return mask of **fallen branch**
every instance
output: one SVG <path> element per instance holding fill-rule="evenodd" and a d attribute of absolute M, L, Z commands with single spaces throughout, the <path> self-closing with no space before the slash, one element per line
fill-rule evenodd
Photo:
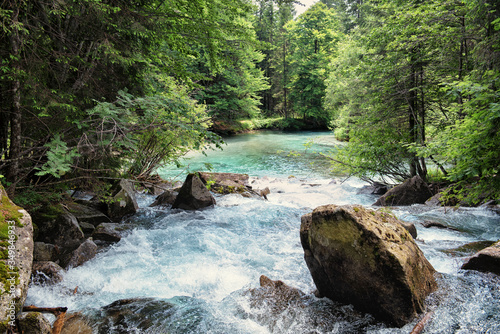
<path fill-rule="evenodd" d="M 428 312 L 415 326 L 411 332 L 410 334 L 420 334 L 423 330 L 426 325 L 431 319 L 432 318 L 433 312 Z"/>
<path fill-rule="evenodd" d="M 37 307 L 33 305 L 28 305 L 30 306 L 24 306 L 23 308 L 23 312 L 32 312 L 51 313 L 55 315 L 56 315 L 62 312 L 66 312 L 67 311 L 67 307 L 59 307 L 53 308 L 41 307 Z"/>
<path fill-rule="evenodd" d="M 27 306 L 23 306 L 23 312 L 31 312 L 50 313 L 54 314 L 56 317 L 56 319 L 53 325 L 52 332 L 52 334 L 60 334 L 65 321 L 65 316 L 67 311 L 67 307 L 58 307 L 52 308 L 42 307 L 38 307 L 31 305 Z"/>

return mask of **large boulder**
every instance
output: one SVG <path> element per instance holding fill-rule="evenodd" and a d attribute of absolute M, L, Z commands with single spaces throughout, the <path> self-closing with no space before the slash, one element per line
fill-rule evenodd
<path fill-rule="evenodd" d="M 373 205 L 378 206 L 403 206 L 415 204 L 423 204 L 434 195 L 431 189 L 420 176 L 417 175 L 410 179 L 405 180 L 403 183 L 391 189 L 377 200 Z"/>
<path fill-rule="evenodd" d="M 470 258 L 463 264 L 461 268 L 469 270 L 475 270 L 483 272 L 491 272 L 500 275 L 500 241 L 480 251 Z"/>
<path fill-rule="evenodd" d="M 60 249 L 68 249 L 72 251 L 78 247 L 85 239 L 84 233 L 81 229 L 75 216 L 68 211 L 63 205 L 60 204 L 47 209 L 47 211 L 37 216 L 36 223 L 38 227 L 38 234 L 37 241 L 55 245 Z"/>
<path fill-rule="evenodd" d="M 177 196 L 175 201 L 172 206 L 173 210 L 177 208 L 187 210 L 195 210 L 215 205 L 216 203 L 215 199 L 197 174 L 189 174 L 186 179 Z"/>
<path fill-rule="evenodd" d="M 317 208 L 311 213 L 303 216 L 300 235 L 306 262 L 321 297 L 326 297 L 347 304 L 351 304 L 360 311 L 370 313 L 380 320 L 398 326 L 402 326 L 411 321 L 413 317 L 424 309 L 424 300 L 437 286 L 434 276 L 435 270 L 424 256 L 409 233 L 392 214 L 381 211 L 370 210 L 358 205 L 348 206 L 325 205 Z"/>
<path fill-rule="evenodd" d="M 119 221 L 126 216 L 135 214 L 139 207 L 136 199 L 135 192 L 133 184 L 130 180 L 122 179 L 117 184 L 112 187 L 112 192 L 111 197 L 106 200 L 107 206 L 107 213 L 108 217 L 115 221 Z"/>
<path fill-rule="evenodd" d="M 6 325 L 14 324 L 16 314 L 20 311 L 26 299 L 32 269 L 34 241 L 33 240 L 33 226 L 31 218 L 27 211 L 17 206 L 10 200 L 1 184 L 0 185 L 0 224 L 2 229 L 6 235 L 2 236 L 2 242 L 0 248 L 0 331 L 5 330 Z"/>

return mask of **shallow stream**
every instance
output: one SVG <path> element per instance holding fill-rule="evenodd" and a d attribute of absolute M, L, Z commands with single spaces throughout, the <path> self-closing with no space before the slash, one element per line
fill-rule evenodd
<path fill-rule="evenodd" d="M 108 326 L 102 333 L 410 333 L 416 321 L 402 328 L 391 328 L 375 321 L 370 315 L 359 314 L 351 306 L 313 297 L 315 287 L 304 260 L 299 237 L 300 217 L 322 204 L 360 204 L 369 206 L 377 199 L 370 195 L 359 195 L 358 190 L 366 184 L 353 178 L 346 181 L 329 174 L 327 165 L 315 152 L 331 149 L 337 144 L 329 132 L 280 133 L 265 132 L 230 137 L 223 151 L 208 152 L 208 157 L 193 153 L 187 163 L 190 171 L 203 170 L 206 162 L 211 164 L 214 172 L 249 173 L 253 188 L 271 190 L 267 200 L 245 198 L 239 195 L 216 196 L 216 207 L 194 212 L 190 212 L 162 207 L 148 208 L 154 197 L 146 195 L 139 196 L 140 212 L 128 221 L 138 224 L 122 240 L 80 267 L 68 270 L 61 283 L 48 287 L 31 285 L 27 304 L 50 307 L 66 306 L 71 311 L 78 311 L 94 316 L 102 314 L 102 307 L 120 299 L 129 298 L 144 298 L 135 305 L 119 326 Z M 428 299 L 428 307 L 434 314 L 424 333 L 500 333 L 500 278 L 494 275 L 459 270 L 467 254 L 450 254 L 442 251 L 475 241 L 500 239 L 500 217 L 484 209 L 448 209 L 416 205 L 397 209 L 393 212 L 404 220 L 414 222 L 418 231 L 418 244 L 435 269 L 442 274 L 438 291 Z M 302 307 L 291 307 L 277 313 L 270 304 L 252 304 L 247 291 L 258 287 L 260 274 L 281 281 L 308 294 Z M 425 220 L 436 221 L 457 229 L 424 228 L 420 223 Z M 178 175 L 182 170 L 165 167 L 160 173 L 165 179 Z M 125 322 L 129 329 L 122 330 Z M 79 293 L 72 294 L 76 286 Z"/>

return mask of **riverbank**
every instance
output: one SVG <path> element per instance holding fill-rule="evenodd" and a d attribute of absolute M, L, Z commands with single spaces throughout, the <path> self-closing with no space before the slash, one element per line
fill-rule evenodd
<path fill-rule="evenodd" d="M 274 117 L 276 118 L 249 119 L 239 120 L 215 121 L 211 127 L 211 131 L 220 135 L 225 136 L 250 132 L 250 131 L 263 130 L 299 131 L 323 130 L 327 130 L 325 127 L 319 126 L 313 122 L 307 120 L 296 118 Z"/>

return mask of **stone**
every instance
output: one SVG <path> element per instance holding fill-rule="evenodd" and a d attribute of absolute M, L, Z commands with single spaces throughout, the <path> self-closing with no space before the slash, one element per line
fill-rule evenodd
<path fill-rule="evenodd" d="M 114 221 L 119 221 L 128 215 L 132 215 L 136 213 L 139 207 L 138 206 L 133 185 L 133 183 L 129 180 L 121 179 L 112 189 L 112 193 L 111 197 L 107 201 L 107 215 Z"/>
<path fill-rule="evenodd" d="M 416 315 L 424 310 L 424 299 L 438 287 L 434 276 L 435 270 L 425 257 L 409 233 L 392 214 L 386 212 L 370 210 L 358 205 L 348 205 L 342 206 L 326 205 L 316 208 L 312 213 L 302 216 L 300 235 L 306 262 L 318 290 L 318 295 L 346 304 L 350 304 L 360 311 L 370 313 L 378 320 L 400 327 L 411 321 Z"/>
<path fill-rule="evenodd" d="M 111 222 L 110 218 L 100 211 L 95 208 L 89 206 L 76 203 L 70 203 L 65 206 L 69 212 L 74 215 L 81 227 L 82 223 L 87 223 L 93 225 L 94 227 L 100 225 L 98 224 L 104 223 Z"/>
<path fill-rule="evenodd" d="M 205 185 L 209 185 L 211 191 L 220 194 L 243 193 L 248 190 L 249 182 L 249 178 L 248 174 L 226 173 L 214 173 L 200 172 L 199 175 L 201 180 Z"/>
<path fill-rule="evenodd" d="M 38 230 L 38 241 L 53 244 L 60 248 L 70 248 L 71 251 L 75 249 L 84 241 L 85 237 L 83 232 L 81 229 L 75 216 L 66 210 L 62 205 L 58 205 L 59 210 L 54 217 L 37 222 Z"/>
<path fill-rule="evenodd" d="M 492 245 L 480 251 L 470 258 L 462 265 L 461 269 L 481 271 L 482 272 L 490 272 L 500 276 L 500 240 Z"/>
<path fill-rule="evenodd" d="M 421 225 L 426 228 L 433 228 L 448 229 L 456 231 L 458 231 L 458 229 L 454 228 L 438 222 L 425 220 L 426 221 L 421 222 Z"/>
<path fill-rule="evenodd" d="M 477 241 L 465 244 L 456 248 L 450 249 L 442 250 L 443 253 L 449 254 L 453 256 L 461 256 L 459 257 L 467 256 L 471 256 L 480 251 L 491 246 L 496 242 L 492 241 L 482 240 L 484 241 Z"/>
<path fill-rule="evenodd" d="M 415 204 L 424 204 L 427 200 L 433 196 L 433 194 L 430 188 L 421 177 L 417 175 L 410 179 L 405 180 L 403 183 L 391 189 L 377 200 L 373 205 L 378 206 L 403 206 Z"/>
<path fill-rule="evenodd" d="M 79 222 L 79 225 L 83 232 L 86 237 L 94 232 L 95 228 L 95 226 L 89 223 L 85 222 Z"/>
<path fill-rule="evenodd" d="M 68 263 L 64 265 L 65 268 L 72 267 L 77 267 L 88 261 L 96 256 L 98 248 L 96 244 L 90 239 L 88 239 L 78 247 L 73 253 Z"/>
<path fill-rule="evenodd" d="M 416 227 L 413 223 L 401 221 L 398 222 L 410 233 L 410 235 L 414 238 L 412 239 L 416 239 L 417 237 L 417 231 Z"/>
<path fill-rule="evenodd" d="M 121 239 L 124 232 L 132 229 L 134 226 L 133 224 L 115 223 L 104 223 L 97 226 L 92 236 L 93 241 L 98 240 L 109 242 L 119 242 Z"/>
<path fill-rule="evenodd" d="M 185 210 L 196 210 L 215 205 L 216 203 L 215 199 L 208 189 L 205 186 L 197 174 L 189 174 L 180 190 L 178 195 L 172 207 L 174 209 L 178 208 Z"/>
<path fill-rule="evenodd" d="M 64 269 L 57 264 L 51 261 L 33 261 L 32 277 L 32 281 L 41 284 L 54 284 L 62 281 L 63 279 Z"/>
<path fill-rule="evenodd" d="M 92 334 L 94 333 L 88 321 L 82 314 L 78 313 L 71 314 L 67 314 L 65 317 L 65 321 L 60 334 Z"/>
<path fill-rule="evenodd" d="M 44 317 L 42 313 L 38 312 L 24 312 L 18 315 L 18 320 L 19 326 L 21 333 L 38 334 L 52 334 L 52 329 L 49 321 Z"/>
<path fill-rule="evenodd" d="M 385 184 L 377 182 L 373 182 L 372 184 L 364 186 L 358 190 L 357 194 L 365 194 L 380 195 L 384 195 L 388 190 L 388 186 Z"/>
<path fill-rule="evenodd" d="M 263 304 L 271 305 L 272 312 L 276 314 L 282 312 L 290 306 L 304 306 L 304 301 L 302 298 L 306 295 L 298 289 L 291 287 L 282 281 L 280 280 L 272 280 L 264 275 L 260 275 L 260 288 L 248 290 L 251 297 L 251 302 L 253 307 Z"/>
<path fill-rule="evenodd" d="M 58 257 L 58 252 L 56 246 L 52 244 L 48 244 L 43 242 L 35 242 L 34 245 L 33 260 L 36 261 L 56 261 Z"/>
<path fill-rule="evenodd" d="M 163 193 L 156 197 L 155 201 L 149 206 L 151 207 L 163 205 L 168 205 L 172 206 L 174 203 L 178 194 L 178 192 L 171 190 L 165 190 Z"/>
<path fill-rule="evenodd" d="M 0 323 L 13 320 L 11 316 L 20 311 L 25 302 L 28 290 L 28 286 L 31 276 L 34 248 L 32 219 L 27 211 L 15 205 L 9 198 L 2 185 L 0 183 L 0 208 L 7 224 L 7 233 L 9 240 L 13 240 L 14 249 L 7 250 L 4 246 L 0 246 L 0 250 L 8 255 L 12 255 L 12 259 L 0 259 L 1 265 L 6 272 L 0 279 Z M 7 218 L 12 212 L 17 218 L 11 220 Z M 17 274 L 13 275 L 9 273 L 17 271 Z M 14 308 L 10 307 L 14 304 Z"/>

